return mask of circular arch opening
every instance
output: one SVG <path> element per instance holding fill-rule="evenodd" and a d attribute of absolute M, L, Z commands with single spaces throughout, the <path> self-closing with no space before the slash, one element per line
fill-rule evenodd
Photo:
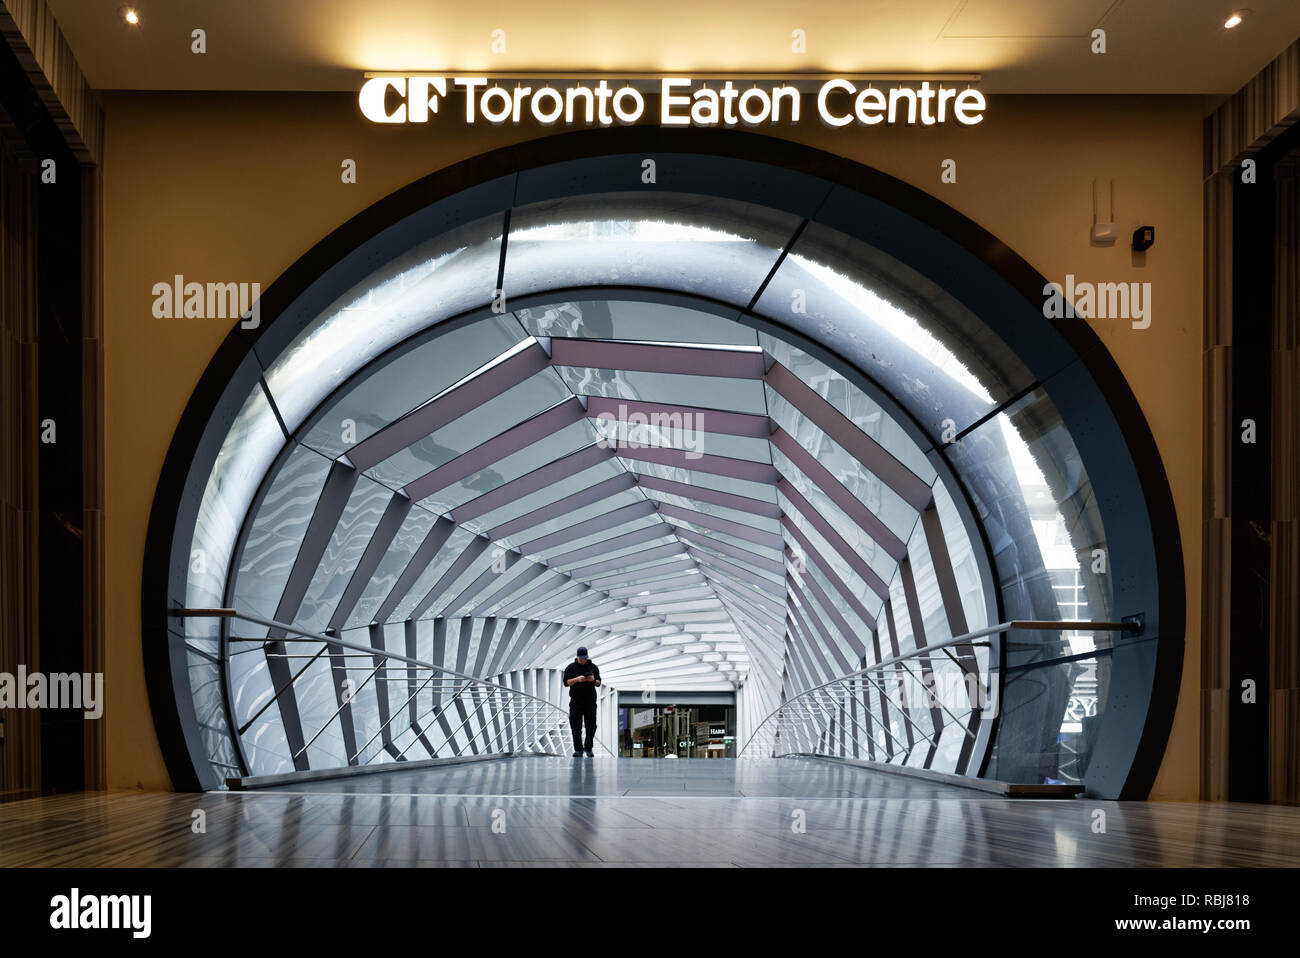
<path fill-rule="evenodd" d="M 142 593 L 150 696 L 170 773 L 179 787 L 217 787 L 229 776 L 485 751 L 503 740 L 494 695 L 558 699 L 557 673 L 579 642 L 604 659 L 609 685 L 735 690 L 741 741 L 837 754 L 1020 782 L 1079 781 L 1106 798 L 1146 794 L 1164 748 L 1181 667 L 1182 569 L 1171 499 L 1151 436 L 1124 381 L 1090 329 L 1042 317 L 1043 277 L 973 224 L 907 185 L 842 159 L 752 134 L 627 130 L 562 135 L 501 151 L 426 177 L 375 205 L 317 245 L 265 294 L 258 329 L 233 329 L 191 399 L 168 455 L 152 514 Z M 818 687 L 909 652 L 906 674 L 960 690 L 971 671 L 995 687 L 989 706 L 943 693 L 919 707 L 879 671 L 834 684 L 848 708 L 810 724 L 763 721 L 783 703 L 808 702 Z M 1029 630 L 914 654 L 1006 620 L 1112 620 L 1140 615 L 1140 634 Z M 494 682 L 457 700 L 451 678 L 417 687 L 369 649 Z M 218 607 L 351 642 L 331 647 L 265 623 L 172 616 L 174 609 Z M 655 159 L 656 183 L 642 183 L 643 159 Z"/>

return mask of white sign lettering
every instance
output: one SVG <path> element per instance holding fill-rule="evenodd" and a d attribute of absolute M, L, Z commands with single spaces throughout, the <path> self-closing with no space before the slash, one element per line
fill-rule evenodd
<path fill-rule="evenodd" d="M 641 122 L 648 108 L 641 91 L 626 83 L 619 88 L 603 79 L 591 86 L 577 81 L 564 87 L 515 85 L 511 89 L 485 77 L 377 76 L 365 81 L 357 98 L 362 115 L 372 122 L 389 124 L 428 123 L 451 88 L 464 97 L 464 123 L 518 124 L 526 118 L 546 127 L 559 123 L 608 126 Z M 951 88 L 925 80 L 917 86 L 862 87 L 845 78 L 831 78 L 820 85 L 815 97 L 818 118 L 830 127 L 907 124 L 931 126 L 952 121 L 965 127 L 981 123 L 987 102 L 980 90 Z M 764 87 L 755 84 L 743 89 L 730 80 L 712 86 L 684 77 L 663 77 L 659 82 L 659 124 L 666 126 L 733 127 L 797 123 L 801 121 L 802 92 L 786 82 Z"/>

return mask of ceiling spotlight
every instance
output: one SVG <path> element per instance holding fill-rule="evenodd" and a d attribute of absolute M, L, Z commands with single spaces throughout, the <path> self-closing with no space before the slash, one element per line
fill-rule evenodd
<path fill-rule="evenodd" d="M 123 18 L 127 24 L 134 26 L 139 24 L 140 18 L 137 10 L 132 7 L 123 7 L 121 11 Z"/>
<path fill-rule="evenodd" d="M 1233 29 L 1242 23 L 1251 12 L 1248 8 L 1232 12 L 1223 25 L 1225 29 Z"/>

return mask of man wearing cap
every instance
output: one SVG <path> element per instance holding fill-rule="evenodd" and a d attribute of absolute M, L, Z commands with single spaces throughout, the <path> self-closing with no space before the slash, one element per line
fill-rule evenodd
<path fill-rule="evenodd" d="M 576 653 L 576 660 L 568 665 L 564 672 L 564 682 L 570 692 L 570 722 L 574 739 L 574 757 L 593 756 L 593 748 L 596 725 L 597 697 L 596 689 L 601 683 L 599 669 L 587 656 L 587 648 L 579 647 Z M 585 744 L 582 737 L 584 721 L 586 728 Z"/>

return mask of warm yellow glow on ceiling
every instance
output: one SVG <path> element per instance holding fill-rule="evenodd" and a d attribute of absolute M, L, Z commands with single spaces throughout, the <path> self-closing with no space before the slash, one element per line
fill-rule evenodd
<path fill-rule="evenodd" d="M 364 71 L 406 72 L 661 73 L 977 73 L 986 92 L 1105 92 L 1232 93 L 1300 33 L 1300 4 L 1292 0 L 1254 0 L 1249 29 L 1225 30 L 1222 0 L 869 0 L 711 2 L 660 0 L 652 4 L 611 4 L 602 0 L 485 4 L 423 0 L 385 0 L 383 4 L 338 0 L 173 0 L 147 8 L 148 30 L 110 32 L 114 8 L 81 0 L 48 0 L 92 86 L 103 89 L 356 90 Z M 1094 55 L 1088 35 L 1097 27 L 1107 31 L 1107 53 Z M 206 30 L 207 53 L 192 54 L 189 37 L 196 27 Z"/>

